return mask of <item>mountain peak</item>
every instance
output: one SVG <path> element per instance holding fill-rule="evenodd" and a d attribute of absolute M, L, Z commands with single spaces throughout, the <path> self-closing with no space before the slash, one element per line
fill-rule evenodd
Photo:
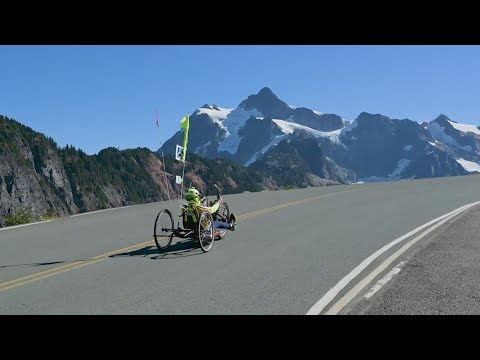
<path fill-rule="evenodd" d="M 387 121 L 391 119 L 381 114 L 373 114 L 365 112 L 361 112 L 357 118 L 356 120 L 358 121 L 367 120 L 376 120 Z"/>
<path fill-rule="evenodd" d="M 199 108 L 214 110 L 218 110 L 218 111 L 220 110 L 216 104 L 208 105 L 210 104 L 205 104 Z"/>
<path fill-rule="evenodd" d="M 448 121 L 455 122 L 453 121 L 445 115 L 444 114 L 440 114 L 437 118 L 432 121 L 437 122 L 443 122 Z"/>
<path fill-rule="evenodd" d="M 283 103 L 274 93 L 270 88 L 266 87 L 264 87 L 256 94 L 250 95 L 247 99 L 242 101 L 239 106 L 247 110 L 251 110 L 250 106 L 257 104 L 255 103 L 264 102 L 279 102 Z"/>
<path fill-rule="evenodd" d="M 266 117 L 277 118 L 282 119 L 286 119 L 291 116 L 292 110 L 288 105 L 277 97 L 270 88 L 264 86 L 257 94 L 248 96 L 248 98 L 244 100 L 240 103 L 239 107 L 247 110 L 251 110 L 255 109 L 259 111 Z"/>
<path fill-rule="evenodd" d="M 276 97 L 276 96 L 273 92 L 269 87 L 264 87 L 259 91 L 257 95 L 266 96 L 272 96 Z"/>

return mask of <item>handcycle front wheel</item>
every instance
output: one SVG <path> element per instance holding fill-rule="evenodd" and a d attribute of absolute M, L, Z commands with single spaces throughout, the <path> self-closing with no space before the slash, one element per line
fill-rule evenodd
<path fill-rule="evenodd" d="M 228 221 L 230 216 L 230 213 L 228 205 L 226 202 L 222 202 L 219 207 L 216 213 L 216 218 L 221 221 Z"/>
<path fill-rule="evenodd" d="M 174 223 L 173 218 L 171 212 L 167 209 L 166 209 L 159 212 L 156 218 L 154 228 L 154 236 L 155 242 L 157 246 L 160 251 L 165 251 L 170 245 L 173 239 L 174 233 Z"/>
<path fill-rule="evenodd" d="M 214 242 L 214 222 L 213 218 L 211 214 L 207 212 L 203 212 L 200 217 L 198 227 L 198 238 L 201 249 L 205 252 L 209 252 Z"/>

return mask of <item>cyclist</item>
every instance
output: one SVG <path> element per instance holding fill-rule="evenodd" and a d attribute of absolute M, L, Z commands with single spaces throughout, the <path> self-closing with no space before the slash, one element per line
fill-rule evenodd
<path fill-rule="evenodd" d="M 218 196 L 216 201 L 214 202 L 212 206 L 206 206 L 201 204 L 200 199 L 200 192 L 194 187 L 190 186 L 187 190 L 185 194 L 185 200 L 187 201 L 188 205 L 196 208 L 198 212 L 199 216 L 205 211 L 206 211 L 213 215 L 214 213 L 218 211 L 220 205 L 223 201 L 222 197 Z M 222 221 L 214 221 L 214 230 L 216 231 L 215 236 L 216 237 L 220 235 L 217 231 L 219 229 L 227 229 L 235 232 L 236 222 L 236 216 L 232 213 L 229 218 L 226 222 Z M 188 214 L 188 209 L 183 215 L 184 223 L 189 223 Z M 193 218 L 195 219 L 191 219 L 194 223 L 198 223 L 198 219 Z"/>

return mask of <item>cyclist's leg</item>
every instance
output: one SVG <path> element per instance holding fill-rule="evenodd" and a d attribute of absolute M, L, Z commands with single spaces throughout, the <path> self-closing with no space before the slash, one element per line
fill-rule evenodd
<path fill-rule="evenodd" d="M 214 221 L 214 228 L 215 230 L 220 229 L 230 229 L 230 224 L 226 222 L 216 221 Z"/>

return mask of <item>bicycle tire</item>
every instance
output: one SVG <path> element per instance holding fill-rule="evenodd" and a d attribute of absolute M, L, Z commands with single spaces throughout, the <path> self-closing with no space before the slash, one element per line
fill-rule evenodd
<path fill-rule="evenodd" d="M 213 216 L 207 212 L 203 212 L 200 217 L 198 227 L 198 240 L 201 248 L 203 252 L 208 252 L 212 248 L 214 241 L 214 223 Z"/>
<path fill-rule="evenodd" d="M 154 239 L 159 251 L 165 251 L 170 246 L 173 239 L 174 231 L 174 223 L 173 218 L 171 212 L 167 209 L 166 209 L 159 212 L 155 220 L 154 231 Z"/>

